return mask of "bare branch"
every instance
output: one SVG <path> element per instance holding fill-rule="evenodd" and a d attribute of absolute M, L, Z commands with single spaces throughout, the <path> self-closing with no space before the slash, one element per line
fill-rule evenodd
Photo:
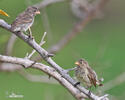
<path fill-rule="evenodd" d="M 43 0 L 43 1 L 39 3 L 34 5 L 35 6 L 36 6 L 40 9 L 44 8 L 45 7 L 54 3 L 60 2 L 64 2 L 66 0 Z"/>
<path fill-rule="evenodd" d="M 22 70 L 22 67 L 16 64 L 7 63 L 3 62 L 4 63 L 0 62 L 0 71 L 8 72 L 12 72 L 20 70 Z"/>
<path fill-rule="evenodd" d="M 50 53 L 56 54 L 58 52 L 65 46 L 75 37 L 81 32 L 84 28 L 95 16 L 96 12 L 98 9 L 102 9 L 104 6 L 109 0 L 100 0 L 100 2 L 98 1 L 95 6 L 92 7 L 94 8 L 90 8 L 84 19 L 80 22 L 77 23 L 70 31 L 71 32 L 69 32 L 65 35 L 64 36 L 61 40 L 60 38 L 60 41 L 50 47 L 47 51 Z M 37 60 L 37 61 L 41 59 L 41 57 L 39 56 L 37 57 L 32 58 L 36 60 Z"/>
<path fill-rule="evenodd" d="M 119 85 L 124 82 L 125 82 L 125 72 L 123 72 L 123 73 L 116 77 L 115 79 L 111 80 L 108 82 L 104 84 L 105 88 L 99 88 L 98 90 L 104 91 L 103 92 L 111 89 L 118 85 Z"/>
<path fill-rule="evenodd" d="M 77 82 L 73 80 L 66 72 L 67 71 L 63 69 L 57 64 L 49 57 L 47 57 L 48 53 L 48 52 L 39 46 L 35 41 L 36 40 L 32 40 L 28 38 L 29 37 L 23 34 L 24 33 L 18 32 L 19 33 L 11 31 L 10 28 L 11 26 L 7 24 L 7 23 L 2 20 L 0 20 L 0 26 L 11 32 L 15 34 L 20 38 L 23 40 L 37 51 L 45 61 L 53 67 L 50 71 L 53 72 L 57 72 L 53 69 L 56 69 L 57 70 L 60 77 L 64 79 L 60 79 L 63 80 L 64 80 L 69 83 L 68 84 L 67 86 L 73 87 L 76 91 L 75 90 L 75 94 L 77 90 L 77 93 L 80 93 L 80 91 L 88 96 L 90 99 L 95 100 L 108 100 L 107 95 L 105 95 L 101 97 L 99 97 L 95 95 L 92 92 L 90 96 L 89 94 L 89 91 L 84 88 L 80 86 L 76 86 L 76 89 L 73 85 Z M 85 26 L 92 17 L 93 16 L 88 17 L 87 15 L 88 19 L 85 22 L 85 24 L 82 23 L 80 24 L 76 27 L 76 29 L 74 29 L 74 31 L 79 32 L 79 29 L 81 32 L 81 27 L 82 26 Z M 49 67 L 50 69 L 49 65 L 48 67 L 44 65 L 42 65 L 42 67 L 40 65 L 38 66 L 34 66 L 38 64 L 39 63 L 37 63 L 33 65 L 34 67 L 32 68 L 36 68 L 42 70 L 41 68 L 47 68 Z M 73 89 L 72 91 L 70 91 L 71 87 L 70 89 L 67 87 L 66 87 L 73 95 L 74 96 L 79 100 L 83 100 L 81 99 L 80 99 L 78 95 L 74 94 L 74 93 Z M 27 66 L 27 67 L 31 65 L 34 62 L 30 63 L 28 62 L 27 64 L 25 59 L 23 63 L 23 64 L 20 65 L 26 64 L 23 66 Z M 61 83 L 64 87 L 66 83 L 64 84 L 65 83 Z M 94 15 L 94 13 L 89 13 L 91 14 L 89 15 Z M 1 56 L 0 56 L 1 59 L 3 57 Z M 44 72 L 46 72 L 45 69 L 44 70 Z M 61 45 L 62 47 L 64 46 L 62 45 Z M 91 11 L 93 12 L 93 10 Z M 81 25 L 80 27 L 79 25 L 80 25 Z M 17 61 L 17 57 L 16 60 Z M 7 62 L 9 62 L 8 60 Z M 17 64 L 19 63 L 15 63 Z"/>
<path fill-rule="evenodd" d="M 40 63 L 36 63 L 31 67 L 33 68 L 41 70 L 47 74 L 52 76 L 54 78 L 67 89 L 69 90 L 67 91 L 70 91 L 73 96 L 78 100 L 84 100 L 80 98 L 82 98 L 85 96 L 81 93 L 73 86 L 65 79 L 54 69 L 46 65 Z M 35 62 L 27 59 L 12 57 L 0 55 L 0 61 L 10 63 L 22 65 L 26 67 L 30 66 L 33 62 L 34 63 Z"/>
<path fill-rule="evenodd" d="M 16 35 L 12 34 L 9 39 L 5 49 L 5 55 L 11 55 L 12 53 L 13 47 L 15 42 L 17 38 Z"/>
<path fill-rule="evenodd" d="M 66 71 L 65 69 L 66 73 L 70 73 L 69 72 L 74 70 L 78 67 L 74 67 L 75 68 L 66 69 Z"/>
<path fill-rule="evenodd" d="M 67 74 L 65 70 L 57 64 L 56 63 L 56 62 L 46 55 L 50 54 L 44 49 L 37 44 L 34 39 L 31 39 L 27 36 L 21 32 L 13 32 L 10 28 L 11 26 L 7 24 L 4 20 L 0 20 L 0 27 L 2 27 L 7 30 L 13 33 L 23 40 L 24 41 L 30 46 L 36 50 L 45 61 L 57 71 L 58 71 L 58 73 L 62 76 L 60 77 L 68 81 L 72 86 L 73 87 L 76 83 L 76 81 L 72 79 L 69 75 L 70 74 Z M 102 99 L 101 97 L 97 96 L 92 93 L 91 92 L 91 96 L 89 90 L 87 90 L 83 87 L 82 87 L 79 85 L 77 85 L 75 89 L 77 89 L 77 91 L 80 91 L 90 98 L 90 99 L 95 100 L 105 100 L 105 98 Z M 30 65 L 29 64 L 29 63 L 25 65 L 27 65 L 32 66 Z M 39 68 L 38 66 L 35 68 Z M 107 100 L 108 100 L 108 99 L 106 96 Z M 26 59 L 25 62 L 26 63 Z M 52 69 L 51 71 L 53 71 Z M 2 59 L 2 56 L 1 57 Z"/>
<path fill-rule="evenodd" d="M 34 75 L 29 73 L 24 70 L 19 70 L 18 72 L 24 77 L 28 80 L 34 82 L 38 82 L 50 84 L 59 85 L 59 84 L 55 79 L 51 78 L 50 78 L 46 75 Z"/>
<path fill-rule="evenodd" d="M 68 75 L 64 69 L 63 69 L 57 64 L 49 57 L 47 57 L 48 53 L 48 52 L 39 46 L 35 41 L 36 40 L 32 40 L 28 38 L 29 37 L 20 32 L 19 34 L 19 32 L 17 33 L 10 30 L 10 25 L 9 25 L 5 22 L 2 20 L 0 22 L 0 26 L 10 31 L 11 32 L 12 32 L 17 35 L 17 36 L 23 40 L 38 52 L 43 59 L 55 69 L 60 73 L 58 74 L 62 74 L 60 75 L 73 85 L 77 82 L 75 81 Z M 82 22 L 79 24 L 78 25 L 73 31 L 74 32 L 74 30 L 77 34 L 78 33 L 80 29 L 81 32 L 82 26 L 85 26 L 88 22 L 91 18 L 92 19 L 97 9 L 98 9 L 106 2 L 104 1 L 109 1 L 107 0 L 101 0 L 101 1 L 98 6 L 97 6 L 93 9 L 90 10 L 90 11 L 86 17 L 86 19 L 84 23 Z M 75 87 L 83 93 L 87 95 L 90 99 L 95 100 L 106 100 L 105 97 L 105 95 L 103 99 L 101 98 L 103 97 L 99 97 L 91 93 L 91 95 L 89 95 L 89 91 L 82 87 L 77 85 L 77 86 Z M 74 36 L 76 34 L 73 34 L 73 35 Z M 72 33 L 71 31 L 70 35 Z M 106 96 L 107 100 L 108 100 L 108 99 Z M 70 39 L 69 36 L 68 38 Z"/>
<path fill-rule="evenodd" d="M 49 20 L 46 10 L 46 8 L 44 8 L 40 11 L 42 11 L 41 20 L 42 20 L 43 26 L 48 35 L 47 36 L 47 40 L 49 41 L 46 41 L 50 44 L 52 44 L 53 41 L 52 38 L 53 40 L 52 33 Z"/>
<path fill-rule="evenodd" d="M 68 34 L 67 34 L 56 44 L 50 47 L 48 50 L 49 53 L 55 53 L 59 51 L 60 50 L 71 41 L 74 37 L 80 33 L 83 29 L 95 16 L 97 10 L 103 8 L 103 6 L 110 0 L 100 0 L 100 3 L 98 0 L 98 3 L 93 7 L 91 7 L 83 20 L 75 25 Z"/>
<path fill-rule="evenodd" d="M 33 51 L 29 54 L 27 53 L 25 58 L 30 59 L 36 51 L 37 50 L 31 50 Z M 47 33 L 45 31 L 42 37 L 41 41 L 39 45 L 41 46 L 45 43 L 44 39 Z"/>
<path fill-rule="evenodd" d="M 44 32 L 43 36 L 41 40 L 40 45 L 42 45 L 46 35 L 47 35 L 47 32 Z"/>

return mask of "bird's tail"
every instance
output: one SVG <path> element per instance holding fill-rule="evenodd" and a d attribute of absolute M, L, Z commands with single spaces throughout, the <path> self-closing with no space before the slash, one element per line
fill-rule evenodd
<path fill-rule="evenodd" d="M 95 83 L 99 86 L 103 86 L 102 82 L 105 80 L 102 78 L 100 79 Z"/>
<path fill-rule="evenodd" d="M 99 86 L 103 86 L 103 84 L 98 81 L 98 82 L 95 83 Z"/>

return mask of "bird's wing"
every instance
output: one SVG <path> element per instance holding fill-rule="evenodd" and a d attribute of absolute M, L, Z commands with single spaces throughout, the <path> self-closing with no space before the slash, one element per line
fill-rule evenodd
<path fill-rule="evenodd" d="M 87 68 L 89 73 L 88 72 L 88 77 L 91 83 L 96 87 L 96 83 L 97 79 L 96 81 L 96 75 L 93 71 L 93 69 L 92 71 L 89 67 Z"/>
<path fill-rule="evenodd" d="M 29 14 L 27 14 L 24 12 L 22 13 L 18 16 L 17 17 L 13 23 L 11 24 L 13 25 L 17 25 L 24 24 L 32 22 L 33 19 L 32 18 Z"/>

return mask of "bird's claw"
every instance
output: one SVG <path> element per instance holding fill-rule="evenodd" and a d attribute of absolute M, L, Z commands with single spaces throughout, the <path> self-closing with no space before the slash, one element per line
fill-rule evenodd
<path fill-rule="evenodd" d="M 32 40 L 35 38 L 31 35 L 28 35 L 28 38 Z"/>

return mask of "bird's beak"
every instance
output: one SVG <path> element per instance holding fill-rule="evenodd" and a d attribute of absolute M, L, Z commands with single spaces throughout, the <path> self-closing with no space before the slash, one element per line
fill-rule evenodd
<path fill-rule="evenodd" d="M 9 17 L 9 15 L 5 12 L 2 10 L 0 10 L 0 14 L 4 15 L 5 16 Z"/>
<path fill-rule="evenodd" d="M 40 14 L 40 11 L 37 11 L 36 14 Z"/>
<path fill-rule="evenodd" d="M 78 61 L 74 63 L 79 66 L 81 64 L 78 62 Z"/>

